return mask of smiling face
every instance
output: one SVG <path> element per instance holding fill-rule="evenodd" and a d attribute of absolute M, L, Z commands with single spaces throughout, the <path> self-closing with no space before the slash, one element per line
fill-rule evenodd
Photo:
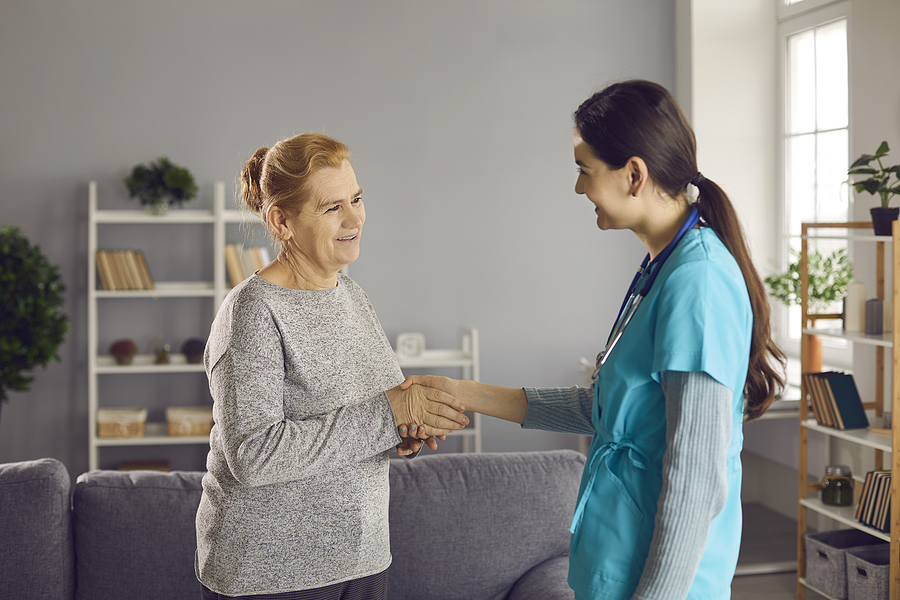
<path fill-rule="evenodd" d="M 596 157 L 577 129 L 573 136 L 575 162 L 579 169 L 575 189 L 576 194 L 584 195 L 594 204 L 598 227 L 602 230 L 630 228 L 634 219 L 632 195 L 634 187 L 627 166 L 619 169 L 612 169 L 605 163 Z"/>
<path fill-rule="evenodd" d="M 288 225 L 291 232 L 290 247 L 297 256 L 291 257 L 300 261 L 304 268 L 316 276 L 327 278 L 335 276 L 340 269 L 358 258 L 362 228 L 365 221 L 365 211 L 362 200 L 362 191 L 357 182 L 355 174 L 349 162 L 345 160 L 340 168 L 324 168 L 312 175 L 308 183 L 311 193 L 296 217 L 289 220 Z"/>

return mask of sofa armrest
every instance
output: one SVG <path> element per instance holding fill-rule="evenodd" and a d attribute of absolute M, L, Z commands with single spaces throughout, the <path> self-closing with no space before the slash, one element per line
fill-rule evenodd
<path fill-rule="evenodd" d="M 68 472 L 63 464 L 54 459 L 46 459 L 0 464 L 0 563 L 0 598 L 22 600 L 54 598 L 65 599 L 73 596 L 75 585 L 75 565 L 70 507 L 71 484 Z"/>
<path fill-rule="evenodd" d="M 560 556 L 548 560 L 535 566 L 527 572 L 517 581 L 508 595 L 507 600 L 574 600 L 574 592 L 569 586 L 567 581 L 568 569 L 568 556 Z"/>

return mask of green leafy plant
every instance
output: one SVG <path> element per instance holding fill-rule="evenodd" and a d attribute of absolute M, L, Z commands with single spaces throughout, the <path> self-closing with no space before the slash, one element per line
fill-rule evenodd
<path fill-rule="evenodd" d="M 851 165 L 848 174 L 853 175 L 868 175 L 866 179 L 856 181 L 852 184 L 857 193 L 866 192 L 873 195 L 879 194 L 882 208 L 888 208 L 892 196 L 900 194 L 900 165 L 884 167 L 881 159 L 888 155 L 890 150 L 887 142 L 883 141 L 877 150 L 875 154 L 864 154 Z M 872 161 L 877 162 L 877 168 L 872 165 Z M 892 186 L 891 182 L 892 175 L 894 179 Z"/>
<path fill-rule="evenodd" d="M 49 264 L 37 245 L 31 245 L 15 226 L 3 226 L 0 232 L 0 401 L 8 401 L 7 391 L 27 391 L 34 377 L 27 373 L 37 366 L 44 367 L 51 361 L 59 362 L 58 349 L 69 329 L 69 318 L 61 312 L 65 288 L 56 266 Z"/>
<path fill-rule="evenodd" d="M 166 157 L 160 157 L 154 162 L 136 165 L 129 176 L 124 179 L 124 183 L 128 189 L 131 198 L 138 198 L 142 205 L 151 205 L 165 202 L 170 205 L 183 203 L 196 197 L 198 188 L 193 176 L 188 169 L 174 164 Z"/>
<path fill-rule="evenodd" d="M 847 287 L 853 276 L 853 267 L 847 255 L 847 249 L 841 248 L 825 256 L 814 250 L 808 252 L 809 300 L 809 310 L 814 313 L 820 312 L 846 295 Z M 788 306 L 800 304 L 801 292 L 800 261 L 800 252 L 791 248 L 790 253 L 792 260 L 787 271 L 780 274 L 771 275 L 764 280 L 773 296 Z"/>

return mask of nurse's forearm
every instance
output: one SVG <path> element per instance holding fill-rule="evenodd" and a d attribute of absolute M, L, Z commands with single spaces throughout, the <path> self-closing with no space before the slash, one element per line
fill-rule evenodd
<path fill-rule="evenodd" d="M 524 423 L 528 405 L 528 401 L 524 390 L 519 388 L 511 388 L 499 386 L 468 380 L 457 380 L 441 376 L 425 375 L 408 376 L 405 382 L 401 385 L 401 389 L 406 389 L 412 385 L 421 385 L 437 389 L 455 398 L 464 404 L 466 410 L 522 424 Z"/>
<path fill-rule="evenodd" d="M 460 383 L 471 384 L 474 393 L 466 394 L 463 399 L 467 409 L 486 415 L 502 419 L 520 424 L 524 423 L 528 402 L 524 390 L 520 388 L 511 388 L 476 382 L 465 381 Z"/>

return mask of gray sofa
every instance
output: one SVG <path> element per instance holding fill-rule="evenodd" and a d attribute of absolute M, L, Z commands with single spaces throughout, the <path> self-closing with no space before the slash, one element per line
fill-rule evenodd
<path fill-rule="evenodd" d="M 549 600 L 574 597 L 566 582 L 569 527 L 585 457 L 571 450 L 526 453 L 442 454 L 390 462 L 391 495 L 390 514 L 393 562 L 389 574 L 390 600 Z M 0 598 L 103 600 L 107 599 L 198 600 L 201 592 L 192 568 L 195 548 L 194 519 L 200 496 L 202 472 L 92 471 L 78 477 L 73 487 L 65 467 L 54 459 L 0 464 Z"/>

